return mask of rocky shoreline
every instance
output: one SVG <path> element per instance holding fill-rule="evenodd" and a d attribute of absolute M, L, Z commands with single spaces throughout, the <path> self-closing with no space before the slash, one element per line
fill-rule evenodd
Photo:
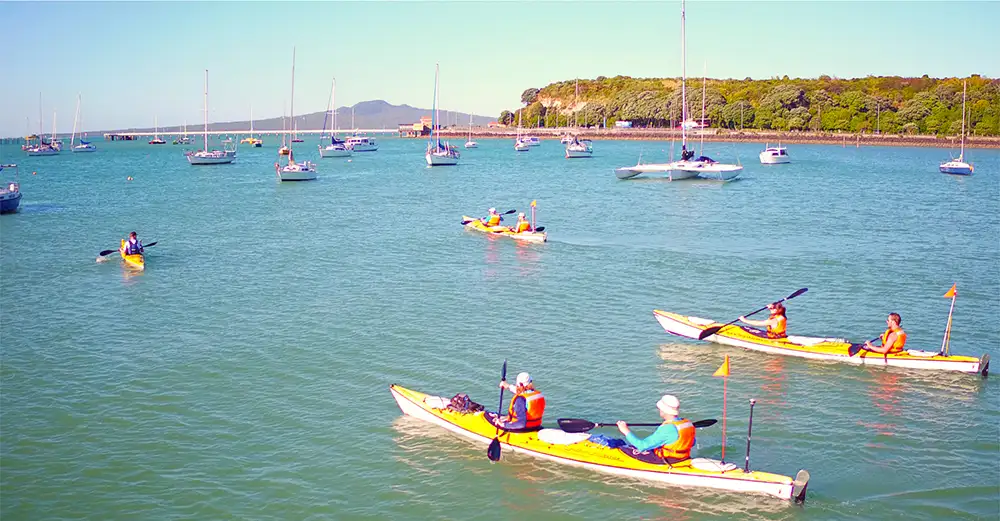
<path fill-rule="evenodd" d="M 710 129 L 702 131 L 691 131 L 688 136 L 689 140 L 701 140 L 703 132 L 705 141 L 798 144 L 826 144 L 848 146 L 879 146 L 957 148 L 959 144 L 958 136 L 908 135 L 893 134 L 810 132 L 736 131 L 721 129 Z M 582 139 L 605 140 L 660 140 L 681 139 L 680 131 L 665 129 L 563 129 L 522 129 L 522 134 L 535 136 L 541 139 L 558 139 L 569 132 Z M 492 128 L 488 129 L 473 129 L 472 136 L 478 139 L 514 139 L 518 130 L 514 128 Z M 967 136 L 965 148 L 1000 149 L 1000 137 Z M 455 139 L 468 137 L 468 127 L 443 128 L 439 135 Z"/>

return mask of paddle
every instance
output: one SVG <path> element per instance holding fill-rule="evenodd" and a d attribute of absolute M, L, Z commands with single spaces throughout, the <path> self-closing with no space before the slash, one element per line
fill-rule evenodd
<path fill-rule="evenodd" d="M 853 357 L 863 350 L 869 350 L 865 346 L 865 342 L 858 344 L 851 344 L 848 350 L 849 357 Z M 880 336 L 872 339 L 867 342 L 874 342 L 880 338 Z"/>
<path fill-rule="evenodd" d="M 719 332 L 723 328 L 740 320 L 736 319 L 720 326 L 716 326 L 706 329 L 700 334 L 698 339 L 702 340 Z M 773 303 L 779 303 L 796 297 L 808 291 L 808 288 L 802 288 L 788 296 Z M 745 317 L 751 316 L 767 309 L 767 306 L 766 306 L 747 314 L 743 315 Z"/>
<path fill-rule="evenodd" d="M 501 446 L 498 437 L 500 431 L 500 427 L 497 427 L 495 436 L 488 448 L 487 454 L 490 461 L 494 462 L 499 461 L 501 454 Z M 505 386 L 500 389 L 500 398 L 497 413 L 497 420 L 499 423 L 500 413 L 502 409 Z M 502 382 L 505 382 L 507 366 L 507 361 L 505 358 L 502 369 Z"/>
<path fill-rule="evenodd" d="M 498 215 L 507 215 L 511 214 L 516 213 L 516 209 L 512 209 L 510 210 L 500 214 Z M 472 220 L 465 220 L 461 221 L 461 224 L 464 225 L 474 221 L 474 219 Z"/>
<path fill-rule="evenodd" d="M 569 433 L 577 433 L 586 432 L 599 427 L 615 426 L 617 423 L 596 423 L 585 419 L 569 418 L 560 418 L 557 421 L 562 430 Z M 717 419 L 706 419 L 693 422 L 694 428 L 702 428 L 711 426 L 717 423 Z M 658 423 L 629 423 L 629 426 L 654 427 L 662 425 L 662 422 Z"/>
<path fill-rule="evenodd" d="M 101 257 L 120 251 L 117 249 L 112 249 L 114 250 L 108 249 L 110 250 L 104 250 L 99 253 L 99 257 L 100 255 Z M 144 245 L 144 249 L 145 248 L 151 247 L 157 244 L 157 240 L 148 244 Z"/>

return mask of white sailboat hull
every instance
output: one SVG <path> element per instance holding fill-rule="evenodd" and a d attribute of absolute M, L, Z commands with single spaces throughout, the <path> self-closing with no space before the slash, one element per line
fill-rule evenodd
<path fill-rule="evenodd" d="M 465 149 L 471 149 L 478 148 L 478 143 L 474 141 L 469 141 L 464 144 Z"/>
<path fill-rule="evenodd" d="M 95 152 L 97 149 L 97 147 L 91 144 L 85 145 L 77 145 L 71 148 L 72 153 L 89 152 Z"/>
<path fill-rule="evenodd" d="M 320 146 L 319 151 L 321 158 L 327 158 L 350 157 L 352 154 L 351 150 L 342 146 L 338 147 L 333 145 L 327 145 L 326 147 Z"/>
<path fill-rule="evenodd" d="M 287 181 L 302 181 L 315 180 L 317 177 L 317 172 L 314 164 L 308 161 L 304 163 L 299 163 L 292 165 L 287 165 L 278 169 L 279 178 L 282 182 Z"/>
<path fill-rule="evenodd" d="M 939 168 L 941 173 L 956 175 L 971 175 L 975 168 L 971 165 L 962 161 L 950 161 L 941 164 Z"/>
<path fill-rule="evenodd" d="M 186 156 L 191 165 L 205 165 L 226 164 L 233 163 L 234 157 L 220 151 L 207 152 L 200 151 Z"/>
<path fill-rule="evenodd" d="M 671 180 L 681 180 L 693 178 L 697 176 L 697 171 L 692 171 L 678 170 L 676 166 L 679 162 L 672 163 L 648 164 L 639 164 L 629 167 L 622 167 L 615 170 L 616 176 L 620 179 L 628 179 L 642 174 L 667 173 Z"/>
<path fill-rule="evenodd" d="M 459 159 L 453 155 L 445 153 L 439 154 L 428 152 L 424 155 L 428 166 L 450 166 L 457 165 Z"/>
<path fill-rule="evenodd" d="M 27 156 L 50 156 L 59 154 L 59 150 L 55 148 L 51 147 L 45 148 L 38 148 L 30 149 L 26 150 Z"/>

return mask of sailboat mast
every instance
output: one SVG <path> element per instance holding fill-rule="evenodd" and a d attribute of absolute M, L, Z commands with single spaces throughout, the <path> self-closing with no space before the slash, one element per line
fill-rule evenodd
<path fill-rule="evenodd" d="M 965 128 L 966 106 L 966 98 L 967 80 L 963 80 L 963 103 L 962 108 L 963 112 L 962 117 L 962 130 L 959 161 L 964 161 L 964 146 Z"/>
<path fill-rule="evenodd" d="M 704 140 L 704 136 L 705 132 L 703 127 L 705 118 L 706 102 L 707 67 L 707 62 L 704 66 L 703 77 L 702 108 L 701 121 L 699 122 L 700 134 L 701 135 L 699 156 L 703 156 Z"/>
<path fill-rule="evenodd" d="M 435 122 L 439 125 L 439 87 L 439 64 L 436 64 L 435 85 Z M 440 139 L 438 136 L 437 141 L 439 144 Z M 352 115 L 353 118 L 353 112 Z"/>
<path fill-rule="evenodd" d="M 295 57 L 296 49 L 293 45 L 293 56 L 292 73 L 291 90 L 290 113 L 290 118 L 294 125 L 294 91 L 295 69 Z M 290 141 L 288 144 L 290 151 L 293 147 Z"/>
<path fill-rule="evenodd" d="M 71 149 L 74 146 L 77 127 L 79 120 L 80 110 L 81 96 L 82 95 L 78 94 L 78 99 L 75 116 L 73 129 L 71 137 L 71 141 L 70 145 Z"/>
<path fill-rule="evenodd" d="M 208 86 L 208 71 L 206 68 L 205 72 L 204 91 L 204 96 L 203 101 L 204 105 L 203 112 L 203 150 L 206 154 L 209 150 L 207 143 L 207 134 L 208 130 L 207 125 L 207 114 L 208 110 L 207 106 Z"/>
<path fill-rule="evenodd" d="M 39 131 L 38 135 L 39 141 L 40 145 L 43 133 L 42 107 L 42 95 L 43 94 L 39 93 Z"/>
<path fill-rule="evenodd" d="M 682 146 L 686 146 L 686 123 L 688 118 L 686 108 L 686 48 L 685 25 L 685 1 L 682 0 L 681 18 L 682 20 L 681 34 L 682 46 L 682 112 L 681 116 L 682 138 Z"/>
<path fill-rule="evenodd" d="M 333 112 L 333 127 L 331 130 L 331 136 L 338 129 L 337 116 L 337 109 L 335 99 L 335 77 L 333 83 L 331 99 L 331 103 Z"/>
<path fill-rule="evenodd" d="M 253 124 L 253 112 L 252 105 L 251 103 L 250 110 L 250 137 L 253 137 L 253 129 L 254 131 Z"/>

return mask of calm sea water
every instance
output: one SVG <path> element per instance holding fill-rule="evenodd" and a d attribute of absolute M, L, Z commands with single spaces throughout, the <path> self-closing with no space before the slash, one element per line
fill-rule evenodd
<path fill-rule="evenodd" d="M 729 183 L 616 180 L 612 168 L 665 157 L 669 143 L 598 142 L 592 159 L 566 160 L 553 140 L 518 155 L 507 141 L 484 141 L 455 168 L 426 169 L 421 141 L 382 139 L 379 152 L 319 161 L 319 181 L 280 185 L 274 178 L 275 141 L 263 149 L 242 148 L 233 166 L 190 167 L 178 147 L 99 142 L 96 154 L 26 159 L 12 146 L 2 150 L 3 162 L 20 162 L 23 197 L 21 213 L 0 217 L 2 266 L 0 399 L 2 519 L 494 519 L 511 516 L 534 519 L 995 519 L 1000 509 L 1000 401 L 995 380 L 804 361 L 679 340 L 665 334 L 652 317 L 654 307 L 728 321 L 805 286 L 810 291 L 787 304 L 793 333 L 865 339 L 881 332 L 887 312 L 900 312 L 912 346 L 937 349 L 950 305 L 941 295 L 958 282 L 952 352 L 1000 357 L 1000 152 L 971 150 L 976 175 L 958 179 L 935 171 L 947 150 L 791 145 L 792 165 L 757 165 L 757 145 L 709 144 L 705 153 L 747 165 L 742 180 Z M 731 354 L 727 457 L 743 459 L 749 398 L 756 398 L 751 466 L 788 475 L 806 467 L 813 477 L 805 506 L 762 497 L 653 486 L 506 453 L 501 464 L 489 464 L 483 447 L 401 415 L 386 388 L 391 382 L 447 396 L 463 391 L 492 409 L 503 359 L 512 372 L 530 371 L 548 398 L 547 416 L 652 422 L 660 394 L 675 393 L 691 418 L 722 418 L 722 382 L 710 375 Z M 483 215 L 488 207 L 525 210 L 534 198 L 551 242 L 530 246 L 465 232 L 459 223 L 462 214 Z M 94 257 L 133 229 L 148 243 L 147 272 L 130 275 L 115 259 L 99 264 Z M 722 432 L 718 426 L 699 431 L 699 454 L 718 457 Z"/>

